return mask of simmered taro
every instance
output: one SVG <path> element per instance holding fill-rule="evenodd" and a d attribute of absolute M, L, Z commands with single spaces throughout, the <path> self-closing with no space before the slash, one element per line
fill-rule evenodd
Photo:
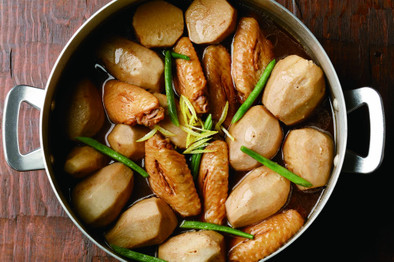
<path fill-rule="evenodd" d="M 166 95 L 158 93 L 154 93 L 153 95 L 157 97 L 159 101 L 161 108 L 162 106 L 165 110 L 165 118 L 157 124 L 161 127 L 175 135 L 168 137 L 170 140 L 176 147 L 186 149 L 186 145 L 187 133 L 180 127 L 185 125 L 185 123 L 183 117 L 180 117 L 179 120 L 181 126 L 176 126 L 171 120 L 170 116 L 169 116 L 167 99 Z M 177 110 L 179 112 L 180 112 L 179 107 L 178 105 Z M 179 105 L 179 103 L 176 104 Z"/>
<path fill-rule="evenodd" d="M 73 205 L 81 219 L 86 223 L 92 226 L 99 227 L 106 226 L 115 220 L 130 197 L 133 189 L 133 181 L 134 183 L 133 171 L 121 163 L 114 163 L 103 168 L 91 176 L 83 180 L 76 185 L 72 193 L 72 199 Z"/>
<path fill-rule="evenodd" d="M 188 32 L 190 40 L 196 44 L 217 44 L 221 42 L 235 30 L 237 18 L 237 11 L 225 0 L 194 0 L 185 13 Z"/>
<path fill-rule="evenodd" d="M 122 38 L 112 38 L 104 43 L 99 50 L 99 57 L 103 62 L 107 70 L 117 79 L 149 90 L 155 92 L 161 91 L 164 68 L 164 64 L 158 55 L 153 51 L 132 41 Z"/>
<path fill-rule="evenodd" d="M 108 163 L 107 157 L 94 149 L 88 146 L 83 146 L 81 147 L 77 147 L 73 148 L 71 152 L 68 155 L 64 167 L 65 172 L 66 172 L 77 178 L 82 178 L 103 167 Z"/>
<path fill-rule="evenodd" d="M 87 79 L 82 79 L 74 89 L 66 117 L 66 125 L 67 135 L 70 139 L 74 139 L 79 136 L 93 136 L 97 134 L 104 124 L 104 111 L 99 92 L 91 80 Z"/>
<path fill-rule="evenodd" d="M 330 176 L 333 160 L 334 147 L 332 139 L 330 136 L 316 129 L 310 128 L 304 128 L 302 129 L 292 130 L 288 134 L 283 147 L 283 155 L 287 168 L 312 183 L 313 188 L 325 186 Z M 298 185 L 300 189 L 305 190 L 306 188 Z"/>
<path fill-rule="evenodd" d="M 178 222 L 175 214 L 169 206 L 162 200 L 156 197 L 152 197 L 140 201 L 125 211 L 120 217 L 115 225 L 105 236 L 107 241 L 111 244 L 127 248 L 133 248 L 153 245 L 162 243 L 169 237 L 176 227 Z"/>
<path fill-rule="evenodd" d="M 236 170 L 241 171 L 248 171 L 260 165 L 257 161 L 240 151 L 242 145 L 247 147 L 268 158 L 272 158 L 279 150 L 283 137 L 283 133 L 278 120 L 266 109 L 261 105 L 257 105 L 250 108 L 247 112 L 241 119 L 241 120 L 231 126 L 229 130 L 230 134 L 235 138 L 234 141 L 227 136 L 226 140 L 229 146 L 229 153 L 231 166 Z"/>
<path fill-rule="evenodd" d="M 132 127 L 128 125 L 121 124 L 117 124 L 110 132 L 107 138 L 108 142 L 113 149 L 119 153 L 133 160 L 139 160 L 143 158 L 145 154 L 145 149 L 143 145 L 136 141 L 141 138 L 149 132 L 148 128 L 141 126 L 136 126 Z"/>
<path fill-rule="evenodd" d="M 225 260 L 225 248 L 224 237 L 219 233 L 212 231 L 200 231 L 196 232 L 189 232 L 183 233 L 171 238 L 166 242 L 159 246 L 158 253 L 158 257 L 170 261 L 184 261 L 207 262 L 211 261 L 224 262 Z"/>
<path fill-rule="evenodd" d="M 153 0 L 128 7 L 105 23 L 82 57 L 76 57 L 70 68 L 79 67 L 77 80 L 74 74 L 66 77 L 78 85 L 65 96 L 59 95 L 64 108 L 54 110 L 55 120 L 67 115 L 64 127 L 57 124 L 54 140 L 54 167 L 61 175 L 65 196 L 70 192 L 70 203 L 78 216 L 95 235 L 101 234 L 115 252 L 143 247 L 137 251 L 171 261 L 257 261 L 275 252 L 300 230 L 312 212 L 329 178 L 332 169 L 335 147 L 330 102 L 325 96 L 326 86 L 322 69 L 315 64 L 297 42 L 266 16 L 260 16 L 236 1 L 215 0 L 171 1 Z M 239 118 L 231 124 L 234 115 L 248 96 L 256 100 L 241 107 Z M 109 149 L 116 163 L 97 151 L 104 152 Z M 323 117 L 328 124 L 318 126 L 315 120 Z M 126 165 L 130 166 L 143 176 L 135 175 Z M 91 69 L 84 71 L 87 61 L 91 62 Z M 92 147 L 82 146 L 78 141 L 86 143 Z M 255 95 L 262 89 L 263 95 Z"/>
<path fill-rule="evenodd" d="M 133 17 L 133 26 L 137 37 L 142 45 L 149 48 L 154 47 L 169 47 L 173 46 L 183 33 L 184 29 L 183 11 L 177 7 L 164 1 L 158 0 L 160 1 L 151 1 L 141 5 L 137 9 Z"/>
<path fill-rule="evenodd" d="M 230 194 L 226 202 L 226 208 L 227 218 L 233 227 L 241 227 L 250 225 L 258 222 L 274 214 L 281 209 L 286 202 L 290 191 L 290 182 L 288 180 L 266 167 L 262 166 L 251 171 L 233 190 Z"/>
<path fill-rule="evenodd" d="M 262 98 L 263 103 L 271 113 L 287 125 L 291 125 L 303 120 L 311 114 L 323 97 L 325 92 L 325 83 L 323 71 L 310 60 L 305 59 L 295 55 L 291 55 L 279 61 L 275 67 L 268 82 Z"/>

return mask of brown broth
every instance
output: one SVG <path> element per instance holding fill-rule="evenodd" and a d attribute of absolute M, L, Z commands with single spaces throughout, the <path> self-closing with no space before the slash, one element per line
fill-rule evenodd
<path fill-rule="evenodd" d="M 100 65 L 95 53 L 101 41 L 113 35 L 119 35 L 134 40 L 136 39 L 132 30 L 131 20 L 135 7 L 129 7 L 112 16 L 86 39 L 69 61 L 59 82 L 54 99 L 56 103 L 56 107 L 50 116 L 49 122 L 50 130 L 50 150 L 55 160 L 54 165 L 55 177 L 61 187 L 63 195 L 66 196 L 71 206 L 70 192 L 79 180 L 72 177 L 64 172 L 63 168 L 66 156 L 77 143 L 68 141 L 64 132 L 64 125 L 63 121 L 67 108 L 72 88 L 82 77 L 88 77 L 94 81 L 101 91 L 103 85 L 108 78 L 112 78 Z M 273 43 L 275 56 L 278 60 L 288 55 L 295 54 L 310 60 L 310 57 L 296 40 L 278 26 L 266 14 L 257 14 L 249 8 L 234 1 L 230 1 L 232 5 L 238 9 L 238 18 L 246 16 L 254 16 L 259 22 L 262 30 L 268 39 Z M 328 96 L 307 120 L 294 126 L 288 127 L 281 123 L 285 137 L 289 130 L 308 126 L 317 128 L 326 132 L 333 136 L 332 106 Z M 303 192 L 293 185 L 287 204 L 282 209 L 295 208 L 305 219 L 310 214 L 325 188 L 316 189 L 309 191 Z M 132 196 L 123 210 L 124 211 L 134 203 L 152 195 L 148 180 L 135 173 L 134 180 L 134 186 Z M 229 192 L 245 176 L 246 172 L 235 172 L 230 166 Z M 101 142 L 109 145 L 106 138 L 113 125 L 107 118 L 105 125 L 95 138 Z M 89 233 L 100 242 L 104 242 L 103 233 L 114 225 L 112 224 L 102 229 L 94 229 L 87 227 Z M 191 1 L 169 1 L 185 11 Z M 154 255 L 157 247 L 147 247 L 139 251 Z M 273 160 L 283 165 L 282 151 L 280 149 Z M 231 51 L 232 35 L 221 43 Z M 201 57 L 206 45 L 196 46 L 197 53 Z M 176 231 L 172 234 L 177 234 L 181 231 Z M 184 35 L 188 35 L 185 28 Z M 143 161 L 137 164 L 143 165 Z M 160 54 L 160 50 L 155 50 Z"/>

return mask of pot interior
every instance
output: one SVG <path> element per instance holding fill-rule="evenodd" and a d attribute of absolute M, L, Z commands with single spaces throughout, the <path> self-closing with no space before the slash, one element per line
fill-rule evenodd
<path fill-rule="evenodd" d="M 41 141 L 44 149 L 47 173 L 56 194 L 66 211 L 75 224 L 94 242 L 111 254 L 102 234 L 109 228 L 97 230 L 89 227 L 82 223 L 72 209 L 70 193 L 78 180 L 65 173 L 63 168 L 66 156 L 76 144 L 67 139 L 64 126 L 65 112 L 69 103 L 73 88 L 79 80 L 87 76 L 101 89 L 104 82 L 109 76 L 97 58 L 96 51 L 102 41 L 111 36 L 118 35 L 135 40 L 131 22 L 135 7 L 140 1 L 115 1 L 108 4 L 85 23 L 66 46 L 55 65 L 48 82 L 45 102 L 41 117 Z M 321 66 L 326 76 L 328 98 L 318 107 L 317 112 L 307 121 L 291 127 L 293 129 L 309 126 L 317 127 L 331 134 L 334 139 L 336 147 L 336 155 L 331 177 L 326 188 L 319 190 L 313 190 L 306 195 L 293 189 L 292 196 L 288 204 L 304 213 L 307 220 L 302 229 L 289 241 L 281 248 L 271 255 L 267 259 L 283 249 L 293 241 L 306 230 L 320 212 L 333 190 L 341 169 L 346 145 L 347 128 L 346 111 L 342 91 L 334 69 L 329 59 L 321 46 L 311 33 L 293 16 L 286 10 L 274 1 L 247 1 L 239 2 L 234 0 L 229 2 L 238 9 L 238 17 L 249 16 L 254 16 L 259 22 L 263 32 L 274 45 L 274 51 L 277 61 L 287 55 L 294 54 L 311 59 Z M 133 196 L 123 210 L 140 198 L 151 193 L 146 181 L 136 174 Z M 113 125 L 107 120 L 105 125 L 95 138 L 108 145 L 106 138 Z M 184 1 L 168 0 L 185 11 L 192 1 Z M 222 43 L 230 51 L 232 36 Z M 206 46 L 196 47 L 197 52 L 200 56 Z M 155 249 L 146 248 L 140 251 L 153 254 Z M 273 159 L 281 164 L 282 158 L 280 153 Z M 301 199 L 307 204 L 301 207 L 296 206 Z M 285 135 L 290 128 L 282 125 L 283 130 Z M 236 184 L 235 180 L 230 183 L 230 188 Z"/>

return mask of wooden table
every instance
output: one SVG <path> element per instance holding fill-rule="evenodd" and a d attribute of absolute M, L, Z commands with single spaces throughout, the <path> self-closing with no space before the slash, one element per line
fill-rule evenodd
<path fill-rule="evenodd" d="M 331 198 L 319 217 L 303 236 L 277 257 L 273 261 L 324 261 L 328 260 L 341 261 L 394 261 L 394 235 L 392 214 L 393 210 L 393 185 L 388 182 L 394 174 L 389 169 L 393 153 L 394 55 L 394 2 L 390 0 L 278 0 L 302 20 L 318 38 L 331 58 L 344 89 L 351 89 L 363 86 L 372 86 L 381 93 L 385 104 L 387 131 L 385 162 L 377 171 L 369 175 L 358 175 L 342 174 Z M 54 195 L 44 171 L 39 171 L 20 173 L 7 166 L 2 149 L 0 150 L 0 261 L 112 261 L 113 259 L 90 242 L 73 224 L 66 215 Z M 5 96 L 14 85 L 27 84 L 44 88 L 53 64 L 67 41 L 83 22 L 109 0 L 59 0 L 0 0 L 0 108 L 2 114 Z M 38 130 L 39 124 L 39 112 L 23 104 L 21 118 L 21 151 L 28 152 L 39 146 Z M 358 151 L 365 151 L 363 131 L 367 127 L 365 109 L 351 115 L 351 122 L 349 147 Z"/>

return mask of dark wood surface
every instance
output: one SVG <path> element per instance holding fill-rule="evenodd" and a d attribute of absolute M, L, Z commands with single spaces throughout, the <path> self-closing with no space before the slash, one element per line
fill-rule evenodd
<path fill-rule="evenodd" d="M 393 198 L 392 170 L 390 170 L 393 152 L 394 56 L 394 2 L 388 0 L 277 0 L 299 17 L 317 37 L 332 60 L 344 89 L 351 89 L 369 85 L 381 93 L 385 104 L 387 131 L 385 161 L 377 171 L 368 175 L 342 174 L 330 200 L 316 221 L 294 244 L 272 260 L 275 261 L 394 261 Z M 44 170 L 20 173 L 7 166 L 2 149 L 0 155 L 0 261 L 114 261 L 111 257 L 92 244 L 73 224 L 65 214 L 53 193 Z M 2 116 L 5 96 L 12 87 L 18 84 L 26 84 L 44 88 L 54 62 L 68 40 L 81 24 L 109 0 L 71 0 L 67 1 L 31 0 L 0 0 L 0 111 Z M 21 151 L 28 152 L 39 146 L 39 112 L 23 104 L 20 119 Z M 365 109 L 350 115 L 350 131 L 349 147 L 361 153 L 366 152 L 367 118 Z"/>

